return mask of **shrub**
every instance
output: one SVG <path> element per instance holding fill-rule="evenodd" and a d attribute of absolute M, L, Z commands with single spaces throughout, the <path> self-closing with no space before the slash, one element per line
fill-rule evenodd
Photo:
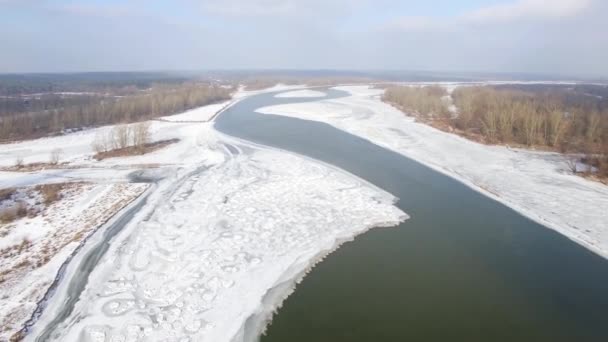
<path fill-rule="evenodd" d="M 27 205 L 23 202 L 18 202 L 11 206 L 7 207 L 0 210 L 0 222 L 5 223 L 9 223 L 14 221 L 27 215 Z"/>
<path fill-rule="evenodd" d="M 37 186 L 36 189 L 40 192 L 43 197 L 43 201 L 45 205 L 49 205 L 57 201 L 61 198 L 61 192 L 65 185 L 59 183 L 57 184 L 45 184 Z"/>
<path fill-rule="evenodd" d="M 24 165 L 24 161 L 23 157 L 19 156 L 17 157 L 16 157 L 14 165 L 15 165 L 15 167 L 19 169 L 23 167 Z"/>
<path fill-rule="evenodd" d="M 15 194 L 16 190 L 15 188 L 3 188 L 5 189 L 0 189 L 0 202 L 11 199 L 14 194 Z"/>
<path fill-rule="evenodd" d="M 59 162 L 63 151 L 59 148 L 58 148 L 51 150 L 50 161 L 49 159 L 50 164 L 55 165 L 57 165 Z"/>

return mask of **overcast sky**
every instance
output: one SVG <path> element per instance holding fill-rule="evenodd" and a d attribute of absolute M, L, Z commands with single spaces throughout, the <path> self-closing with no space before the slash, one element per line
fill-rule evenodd
<path fill-rule="evenodd" d="M 544 73 L 578 76 L 608 76 L 608 0 L 276 0 L 0 0 L 0 72 L 114 71 L 119 70 L 186 70 L 247 68 L 336 69 L 389 69 L 445 71 L 487 71 Z"/>

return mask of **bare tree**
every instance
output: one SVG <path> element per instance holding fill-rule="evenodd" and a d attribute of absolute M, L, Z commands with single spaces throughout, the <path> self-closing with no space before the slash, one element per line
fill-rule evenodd
<path fill-rule="evenodd" d="M 140 122 L 132 126 L 133 130 L 133 145 L 138 149 L 144 149 L 145 145 L 149 143 L 151 133 L 150 132 L 150 122 Z"/>
<path fill-rule="evenodd" d="M 15 161 L 14 165 L 19 169 L 23 167 L 24 165 L 24 160 L 22 156 L 17 156 L 15 160 Z"/>
<path fill-rule="evenodd" d="M 548 117 L 549 135 L 549 139 L 548 144 L 551 146 L 557 146 L 559 141 L 564 133 L 566 125 L 565 117 L 565 113 L 564 113 L 558 109 L 554 109 L 549 113 Z"/>
<path fill-rule="evenodd" d="M 569 170 L 574 174 L 576 174 L 578 171 L 578 158 L 576 157 L 568 157 L 566 161 L 566 164 Z"/>
<path fill-rule="evenodd" d="M 107 152 L 110 148 L 112 146 L 108 144 L 107 133 L 106 133 L 101 130 L 99 130 L 96 134 L 94 139 L 91 145 L 94 151 L 97 153 Z"/>
<path fill-rule="evenodd" d="M 116 146 L 116 148 L 124 148 L 128 147 L 131 140 L 132 131 L 128 125 L 119 125 L 114 128 L 113 131 L 113 135 L 114 143 Z"/>
<path fill-rule="evenodd" d="M 49 163 L 53 165 L 57 165 L 59 162 L 60 161 L 63 150 L 59 148 L 56 148 L 51 151 Z"/>

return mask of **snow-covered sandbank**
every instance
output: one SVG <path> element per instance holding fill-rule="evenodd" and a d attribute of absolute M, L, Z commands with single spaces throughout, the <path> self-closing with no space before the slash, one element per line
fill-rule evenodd
<path fill-rule="evenodd" d="M 418 123 L 398 110 L 380 100 L 382 89 L 372 89 L 366 86 L 337 87 L 352 94 L 348 97 L 332 100 L 326 100 L 288 105 L 280 105 L 259 109 L 260 113 L 281 115 L 324 122 L 350 133 L 363 137 L 383 147 L 390 149 L 423 163 L 460 181 L 516 210 L 526 216 L 564 235 L 603 256 L 608 258 L 608 186 L 569 173 L 565 158 L 558 154 L 514 149 L 503 146 L 489 146 L 473 142 L 455 135 L 440 131 L 424 124 Z"/>
<path fill-rule="evenodd" d="M 167 340 L 214 341 L 231 341 L 243 336 L 243 325 L 253 317 L 264 319 L 292 288 L 294 283 L 321 257 L 333 250 L 340 244 L 373 227 L 395 225 L 408 217 L 394 206 L 395 197 L 366 182 L 342 171 L 300 156 L 250 145 L 246 147 L 225 137 L 214 142 L 206 142 L 210 148 L 223 151 L 223 160 L 205 170 L 193 171 L 176 184 L 174 178 L 162 181 L 152 200 L 157 206 L 145 219 L 134 222 L 116 240 L 91 274 L 88 284 L 73 312 L 57 330 L 60 341 L 163 341 Z M 278 293 L 268 298 L 269 291 Z"/>
<path fill-rule="evenodd" d="M 215 164 L 222 159 L 223 154 L 209 145 L 215 141 L 208 136 L 213 136 L 212 123 L 182 123 L 153 121 L 151 125 L 152 140 L 179 139 L 178 143 L 149 154 L 129 157 L 113 158 L 101 161 L 94 160 L 92 144 L 97 134 L 106 134 L 113 126 L 102 127 L 59 136 L 1 145 L 0 154 L 0 166 L 11 166 L 19 157 L 27 163 L 48 162 L 53 150 L 61 150 L 61 163 L 42 170 L 25 172 L 0 172 L 0 189 L 17 188 L 17 194 L 34 194 L 0 201 L 0 209 L 24 201 L 28 203 L 28 210 L 43 207 L 41 196 L 35 192 L 35 185 L 54 183 L 69 183 L 61 194 L 61 199 L 35 214 L 31 213 L 26 217 L 20 217 L 10 222 L 0 222 L 0 315 L 0 340 L 7 340 L 22 327 L 25 321 L 29 319 L 61 268 L 70 260 L 74 251 L 78 250 L 99 235 L 100 227 L 129 203 L 142 194 L 148 185 L 140 182 L 153 182 L 157 179 L 174 177 L 183 168 Z M 222 108 L 222 104 L 199 108 L 199 114 L 213 115 Z M 149 180 L 138 175 L 142 172 L 153 175 Z"/>
<path fill-rule="evenodd" d="M 232 103 L 234 101 L 226 101 L 218 103 L 196 108 L 182 113 L 168 116 L 161 117 L 160 120 L 168 121 L 173 122 L 206 122 L 213 118 L 216 114 L 216 113 Z"/>
<path fill-rule="evenodd" d="M 80 246 L 81 242 L 95 232 L 97 228 L 136 198 L 147 188 L 147 184 L 89 184 L 69 184 L 62 192 L 62 198 L 49 205 L 45 205 L 41 195 L 33 188 L 26 188 L 18 190 L 19 201 L 29 202 L 29 210 L 36 208 L 41 211 L 39 215 L 19 219 L 11 223 L 0 225 L 0 294 L 0 340 L 8 341 L 11 335 L 20 330 L 25 322 L 29 319 L 66 259 Z M 7 205 L 6 200 L 1 205 Z"/>
<path fill-rule="evenodd" d="M 314 90 L 307 89 L 303 89 L 305 90 L 299 90 L 280 93 L 274 96 L 277 98 L 317 98 L 324 97 L 327 95 L 323 92 Z"/>

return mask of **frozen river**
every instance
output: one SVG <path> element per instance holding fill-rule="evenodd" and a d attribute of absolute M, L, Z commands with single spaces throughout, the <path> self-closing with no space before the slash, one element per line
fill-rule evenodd
<path fill-rule="evenodd" d="M 295 152 L 332 164 L 369 181 L 399 197 L 398 207 L 412 217 L 395 229 L 370 231 L 334 253 L 316 268 L 287 300 L 274 319 L 263 341 L 367 341 L 373 340 L 562 341 L 602 341 L 608 334 L 608 262 L 579 245 L 450 178 L 407 158 L 325 124 L 278 116 L 256 114 L 255 109 L 270 105 L 317 100 L 277 98 L 272 94 L 263 94 L 243 100 L 220 116 L 216 124 L 217 130 L 243 139 Z M 328 97 L 345 96 L 341 91 L 327 90 Z"/>

